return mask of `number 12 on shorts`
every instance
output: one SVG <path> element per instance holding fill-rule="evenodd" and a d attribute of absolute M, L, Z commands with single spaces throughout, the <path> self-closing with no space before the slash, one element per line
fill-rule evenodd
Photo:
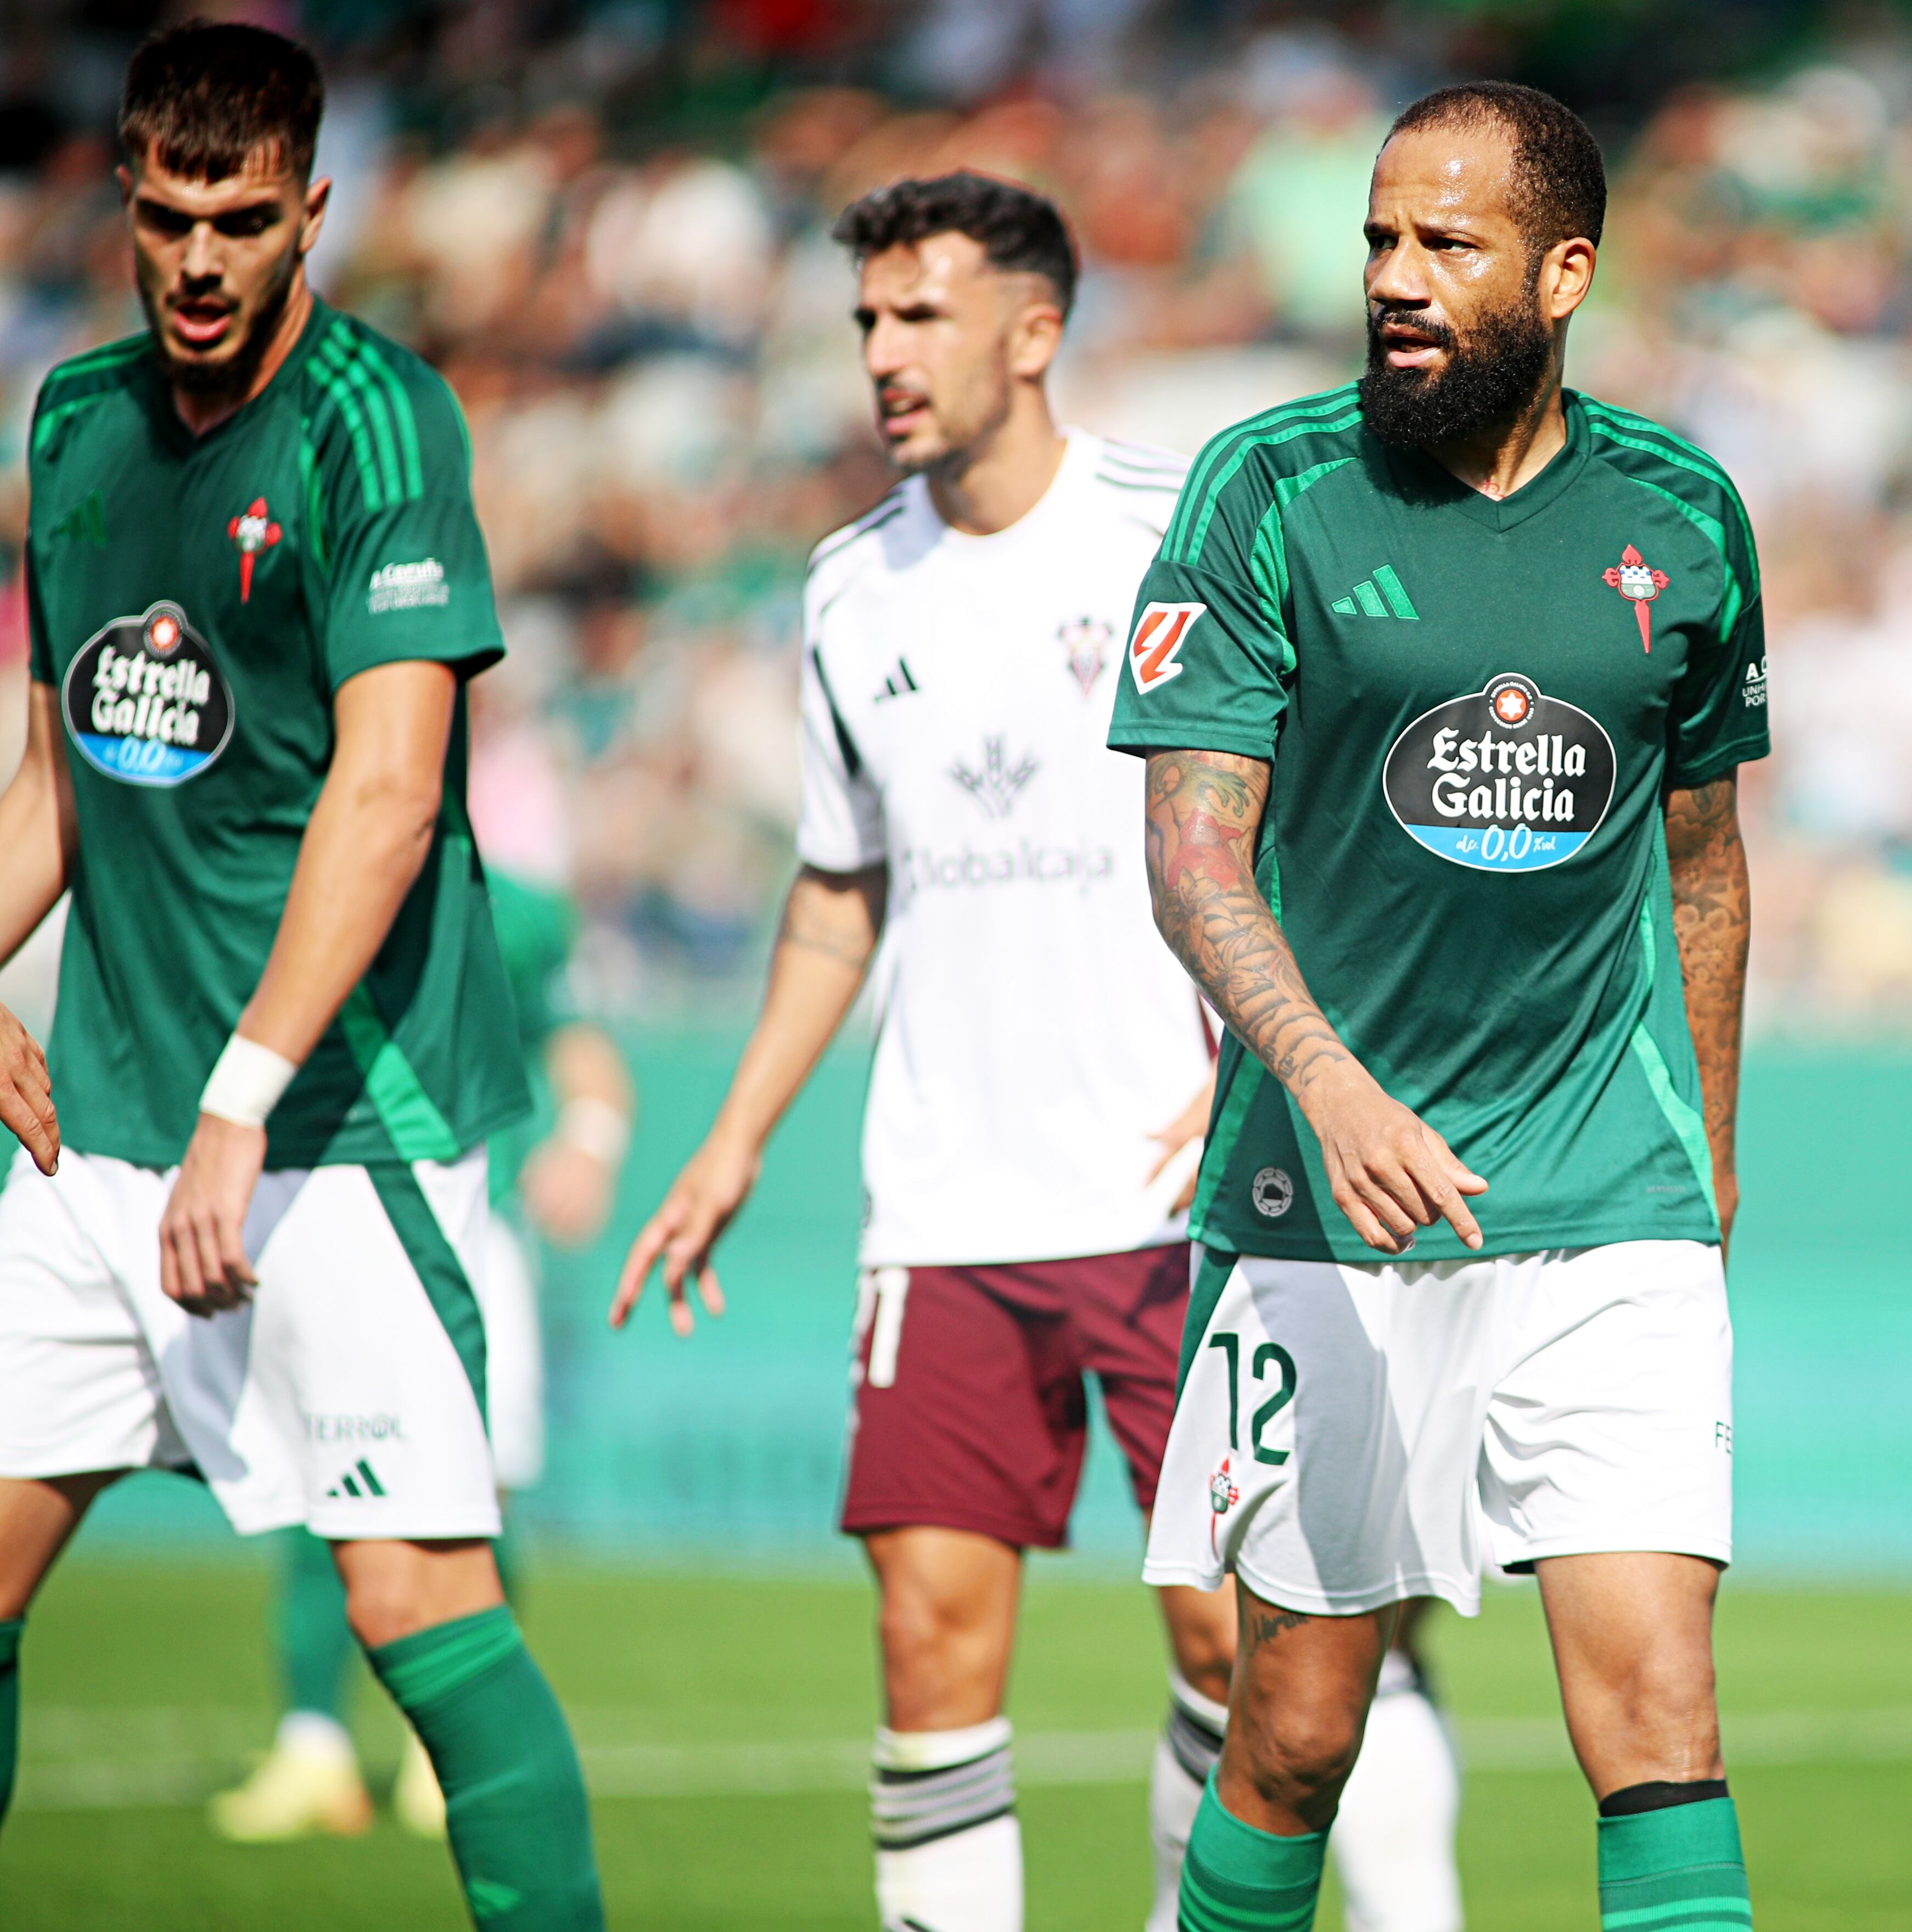
<path fill-rule="evenodd" d="M 1292 1356 L 1278 1344 L 1265 1341 L 1254 1348 L 1250 1362 L 1250 1374 L 1258 1390 L 1271 1378 L 1277 1384 L 1272 1392 L 1253 1409 L 1250 1420 L 1249 1446 L 1256 1462 L 1278 1466 L 1288 1461 L 1290 1451 L 1265 1446 L 1263 1433 L 1280 1412 L 1294 1399 L 1298 1376 Z M 1208 1336 L 1208 1348 L 1223 1351 L 1227 1365 L 1229 1395 L 1229 1437 L 1231 1451 L 1241 1450 L 1240 1420 L 1242 1398 L 1241 1337 L 1236 1332 L 1220 1330 Z"/>

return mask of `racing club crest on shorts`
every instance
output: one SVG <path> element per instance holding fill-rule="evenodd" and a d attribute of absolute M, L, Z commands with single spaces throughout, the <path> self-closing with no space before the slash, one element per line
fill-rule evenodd
<path fill-rule="evenodd" d="M 1231 1474 L 1231 1457 L 1225 1455 L 1208 1480 L 1211 1511 L 1211 1550 L 1217 1553 L 1217 1528 L 1220 1519 L 1241 1499 L 1241 1493 Z"/>

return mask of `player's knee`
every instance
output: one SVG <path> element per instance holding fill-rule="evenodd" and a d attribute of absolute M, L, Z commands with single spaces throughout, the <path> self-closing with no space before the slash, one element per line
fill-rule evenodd
<path fill-rule="evenodd" d="M 1170 1639 L 1176 1670 L 1187 1684 L 1214 1702 L 1225 1706 L 1229 1700 L 1235 1646 L 1232 1606 L 1215 1615 L 1172 1615 Z"/>
<path fill-rule="evenodd" d="M 377 1648 L 442 1621 L 417 1579 L 395 1568 L 354 1576 L 348 1584 L 346 1616 L 359 1642 L 368 1649 Z"/>
<path fill-rule="evenodd" d="M 962 1644 L 974 1621 L 959 1599 L 911 1584 L 891 1582 L 884 1589 L 879 1618 L 879 1636 L 886 1659 L 893 1668 L 944 1656 Z"/>
<path fill-rule="evenodd" d="M 1325 1702 L 1311 1702 L 1302 1707 L 1259 1714 L 1258 1721 L 1236 1723 L 1229 1727 L 1229 1746 L 1242 1772 L 1261 1796 L 1271 1803 L 1293 1803 L 1337 1794 L 1352 1772 L 1360 1750 L 1361 1726 L 1358 1712 Z"/>
<path fill-rule="evenodd" d="M 1664 1775 L 1675 1778 L 1708 1774 L 1688 1768 L 1693 1764 L 1710 1765 L 1718 1754 L 1718 1730 L 1712 1665 L 1709 1654 L 1677 1646 L 1654 1646 L 1621 1660 L 1607 1672 L 1601 1685 L 1603 1730 L 1634 1760 L 1666 1766 Z"/>

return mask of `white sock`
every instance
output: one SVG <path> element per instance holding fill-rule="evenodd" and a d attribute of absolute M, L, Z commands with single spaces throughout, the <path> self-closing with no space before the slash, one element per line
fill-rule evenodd
<path fill-rule="evenodd" d="M 944 1732 L 899 1732 L 880 1728 L 874 1743 L 872 1792 L 878 1906 L 884 1932 L 1022 1932 L 1022 1861 L 1010 1750 L 1012 1726 L 999 1717 L 980 1726 Z"/>
<path fill-rule="evenodd" d="M 1154 1895 L 1145 1932 L 1175 1932 L 1181 1870 L 1187 1842 L 1208 1774 L 1219 1756 L 1227 1718 L 1227 1708 L 1193 1688 L 1176 1671 L 1169 1672 L 1171 1701 L 1168 1719 L 1157 1742 L 1150 1778 L 1149 1817 L 1154 1858 Z"/>
<path fill-rule="evenodd" d="M 1344 1790 L 1329 1841 L 1346 1897 L 1348 1932 L 1460 1932 L 1463 1918 L 1454 1844 L 1460 1795 L 1459 1766 L 1445 1726 L 1404 1657 L 1391 1651 L 1385 1660 L 1359 1759 Z"/>
<path fill-rule="evenodd" d="M 356 1766 L 356 1749 L 350 1732 L 329 1713 L 291 1709 L 282 1717 L 275 1736 L 275 1748 L 309 1759 L 325 1760 L 335 1765 Z"/>

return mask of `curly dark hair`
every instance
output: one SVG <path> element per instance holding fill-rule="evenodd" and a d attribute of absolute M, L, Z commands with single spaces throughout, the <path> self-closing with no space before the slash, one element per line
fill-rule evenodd
<path fill-rule="evenodd" d="M 1511 212 L 1525 231 L 1535 257 L 1562 240 L 1582 236 L 1597 245 L 1601 238 L 1607 185 L 1600 147 L 1589 128 L 1571 110 L 1544 92 L 1502 81 L 1478 81 L 1443 87 L 1415 100 L 1395 119 L 1388 137 L 1440 125 L 1498 126 L 1505 133 L 1513 151 Z"/>
<path fill-rule="evenodd" d="M 1050 282 L 1065 318 L 1073 303 L 1078 274 L 1077 256 L 1068 229 L 1055 205 L 1045 196 L 1016 183 L 966 170 L 931 178 L 905 178 L 872 191 L 845 208 L 831 231 L 834 239 L 850 248 L 859 262 L 894 246 L 914 244 L 935 235 L 957 232 L 979 243 L 990 266 L 1001 272 L 1035 273 Z"/>
<path fill-rule="evenodd" d="M 243 172 L 250 158 L 261 152 L 303 180 L 310 176 L 323 106 L 323 84 L 318 64 L 307 49 L 279 34 L 248 25 L 195 19 L 153 34 L 136 51 L 127 70 L 119 120 L 119 134 L 129 160 L 137 165 L 151 157 L 169 170 L 193 178 L 215 182 Z"/>

